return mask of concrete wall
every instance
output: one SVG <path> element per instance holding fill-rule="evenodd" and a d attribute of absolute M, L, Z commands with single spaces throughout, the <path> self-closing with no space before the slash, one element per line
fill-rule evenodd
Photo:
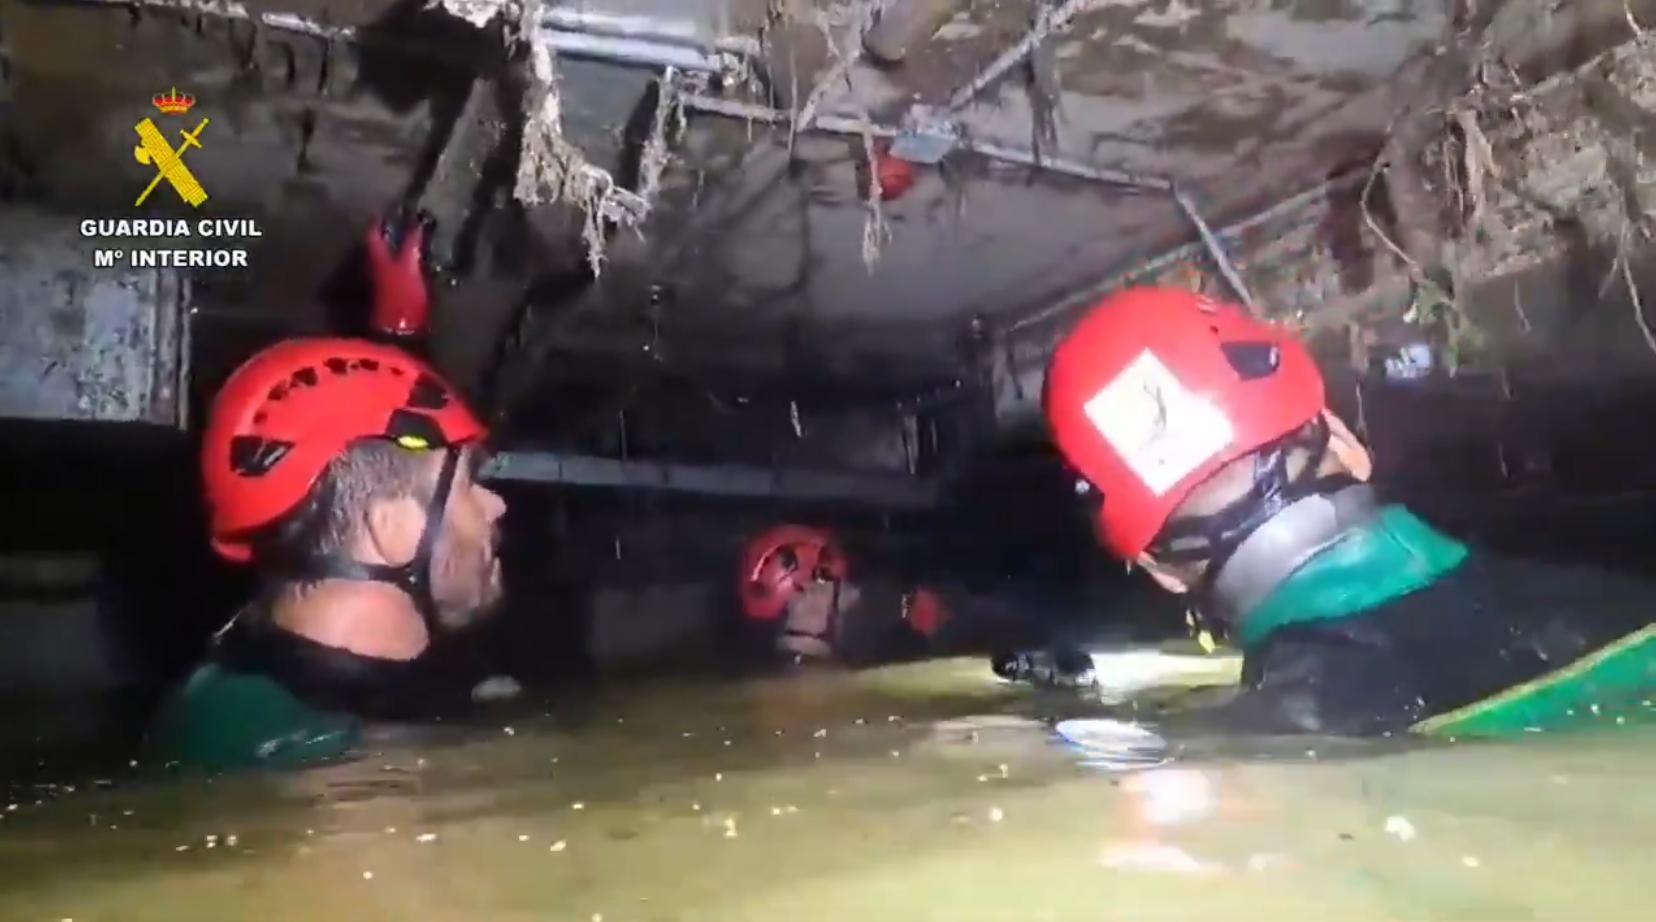
<path fill-rule="evenodd" d="M 117 601 L 100 592 L 101 560 L 91 555 L 8 555 L 0 558 L 0 696 L 88 694 L 108 692 L 135 681 L 141 672 L 129 649 L 124 648 Z"/>
<path fill-rule="evenodd" d="M 100 591 L 102 561 L 94 555 L 0 555 L 0 747 L 21 746 L 40 753 L 59 746 L 79 746 L 125 738 L 131 726 L 129 710 L 146 707 L 148 698 L 133 692 L 151 672 L 129 634 L 133 626 L 117 601 Z"/>
<path fill-rule="evenodd" d="M 601 588 L 593 594 L 589 609 L 592 620 L 588 642 L 590 656 L 601 671 L 665 663 L 688 665 L 711 662 L 717 654 L 721 595 L 712 581 Z"/>

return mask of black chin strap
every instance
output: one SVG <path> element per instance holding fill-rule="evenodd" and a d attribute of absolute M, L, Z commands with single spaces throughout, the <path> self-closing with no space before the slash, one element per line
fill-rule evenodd
<path fill-rule="evenodd" d="M 426 521 L 415 554 L 407 563 L 400 565 L 367 564 L 332 554 L 317 555 L 301 562 L 290 576 L 306 581 L 333 579 L 383 583 L 396 587 L 409 596 L 433 639 L 441 628 L 436 601 L 433 595 L 431 573 L 436 540 L 441 533 L 447 502 L 452 490 L 462 452 L 456 448 L 448 448 L 433 491 L 426 505 Z"/>
<path fill-rule="evenodd" d="M 1264 525 L 1307 498 L 1335 495 L 1358 482 L 1346 475 L 1318 476 L 1318 471 L 1328 452 L 1331 435 L 1325 421 L 1319 418 L 1314 424 L 1256 453 L 1253 462 L 1253 486 L 1244 496 L 1214 514 L 1174 521 L 1160 534 L 1148 553 L 1163 563 L 1207 562 L 1201 582 L 1193 587 L 1192 596 L 1199 612 L 1216 613 L 1228 607 L 1215 598 L 1215 583 L 1239 548 Z M 1289 475 L 1288 460 L 1294 451 L 1306 451 L 1309 456 L 1297 477 Z M 1234 617 L 1241 613 L 1226 610 L 1222 614 Z"/>

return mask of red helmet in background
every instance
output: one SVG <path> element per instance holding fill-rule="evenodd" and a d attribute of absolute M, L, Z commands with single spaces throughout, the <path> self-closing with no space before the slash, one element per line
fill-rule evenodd
<path fill-rule="evenodd" d="M 1044 409 L 1052 437 L 1069 464 L 1102 495 L 1095 529 L 1108 550 L 1130 560 L 1145 551 L 1190 492 L 1226 465 L 1291 434 L 1318 417 L 1325 405 L 1324 381 L 1308 350 L 1291 331 L 1255 320 L 1242 306 L 1215 301 L 1183 289 L 1133 288 L 1113 294 L 1094 307 L 1056 348 L 1045 378 Z"/>
<path fill-rule="evenodd" d="M 756 621 L 775 621 L 782 617 L 790 600 L 813 582 L 845 580 L 849 574 L 846 558 L 834 538 L 825 531 L 803 525 L 783 524 L 762 533 L 749 541 L 743 550 L 738 577 L 740 602 L 745 616 Z"/>
<path fill-rule="evenodd" d="M 351 338 L 288 339 L 258 353 L 231 374 L 209 409 L 202 452 L 202 466 L 212 542 L 221 555 L 238 562 L 251 559 L 250 536 L 300 506 L 328 465 L 360 439 L 383 438 L 417 451 L 457 446 L 481 440 L 487 431 L 452 388 L 425 363 L 398 349 Z"/>

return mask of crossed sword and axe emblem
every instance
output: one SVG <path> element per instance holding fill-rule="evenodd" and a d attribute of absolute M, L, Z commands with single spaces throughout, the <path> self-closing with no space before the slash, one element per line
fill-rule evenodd
<path fill-rule="evenodd" d="M 134 127 L 142 144 L 134 149 L 134 155 L 139 164 L 154 165 L 158 172 L 135 203 L 140 207 L 163 180 L 168 181 L 181 197 L 193 207 L 199 207 L 209 196 L 183 161 L 183 157 L 190 147 L 203 149 L 198 137 L 210 121 L 204 117 L 193 132 L 181 130 L 182 142 L 175 151 L 149 118 L 145 118 Z"/>

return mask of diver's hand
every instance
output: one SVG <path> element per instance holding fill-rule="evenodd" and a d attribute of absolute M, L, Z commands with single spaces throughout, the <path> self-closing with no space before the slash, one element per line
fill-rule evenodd
<path fill-rule="evenodd" d="M 481 681 L 472 689 L 471 696 L 474 703 L 492 703 L 515 699 L 524 691 L 518 681 L 508 675 L 499 675 Z"/>
<path fill-rule="evenodd" d="M 370 319 L 373 332 L 390 337 L 418 337 L 428 332 L 435 272 L 427 249 L 436 227 L 434 218 L 429 213 L 399 208 L 379 219 L 369 228 L 365 245 L 368 271 L 372 289 L 372 311 Z"/>

